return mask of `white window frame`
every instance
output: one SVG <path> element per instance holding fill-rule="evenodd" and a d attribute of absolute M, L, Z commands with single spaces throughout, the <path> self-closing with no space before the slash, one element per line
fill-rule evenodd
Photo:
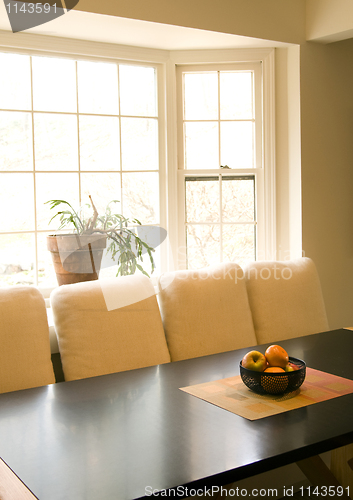
<path fill-rule="evenodd" d="M 255 175 L 257 223 L 257 237 L 256 260 L 273 259 L 276 254 L 276 220 L 275 157 L 275 105 L 274 84 L 275 80 L 274 69 L 274 49 L 255 49 L 234 50 L 228 50 L 182 51 L 172 53 L 168 69 L 169 77 L 167 81 L 171 87 L 167 91 L 168 97 L 173 96 L 174 102 L 169 99 L 169 109 L 173 116 L 178 116 L 178 121 L 174 119 L 174 128 L 170 132 L 168 145 L 169 151 L 173 151 L 173 159 L 169 158 L 169 170 L 172 181 L 169 185 L 170 212 L 169 219 L 169 227 L 173 229 L 173 234 L 169 233 L 170 239 L 173 243 L 175 267 L 181 269 L 186 268 L 185 235 L 185 177 L 189 175 L 228 175 L 244 174 Z M 261 98 L 262 102 L 262 136 L 258 137 L 261 144 L 257 143 L 257 148 L 261 147 L 260 160 L 254 169 L 233 169 L 229 172 L 222 169 L 212 170 L 183 170 L 183 145 L 181 128 L 182 122 L 180 110 L 178 115 L 177 102 L 181 103 L 181 74 L 184 69 L 210 69 L 210 65 L 214 65 L 214 69 L 230 69 L 232 64 L 237 64 L 237 68 L 245 68 L 248 62 L 261 64 L 262 70 Z"/>

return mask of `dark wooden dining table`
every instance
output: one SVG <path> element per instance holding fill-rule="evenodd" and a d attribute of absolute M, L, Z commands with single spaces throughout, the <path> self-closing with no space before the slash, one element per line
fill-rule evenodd
<path fill-rule="evenodd" d="M 179 498 L 186 497 L 193 490 L 224 485 L 291 463 L 304 463 L 319 454 L 353 442 L 353 393 L 308 406 L 257 420 L 251 421 L 181 391 L 181 387 L 239 375 L 239 361 L 250 348 L 238 350 L 151 367 L 8 393 L 0 395 L 0 457 L 39 500 L 128 500 L 149 497 L 154 492 L 165 490 Z M 291 355 L 305 360 L 309 367 L 353 380 L 353 331 L 340 329 L 279 342 Z M 255 348 L 264 352 L 264 345 Z"/>

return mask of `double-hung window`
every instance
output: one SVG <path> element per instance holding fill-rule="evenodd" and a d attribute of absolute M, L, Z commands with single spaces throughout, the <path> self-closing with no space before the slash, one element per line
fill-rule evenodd
<path fill-rule="evenodd" d="M 178 149 L 179 267 L 200 268 L 217 262 L 228 261 L 243 264 L 257 258 L 264 250 L 264 210 L 265 188 L 264 184 L 263 97 L 262 62 L 200 65 L 180 65 L 177 69 L 178 111 Z"/>

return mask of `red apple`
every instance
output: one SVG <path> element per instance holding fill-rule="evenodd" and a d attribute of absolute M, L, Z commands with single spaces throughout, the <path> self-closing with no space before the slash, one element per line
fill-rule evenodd
<path fill-rule="evenodd" d="M 245 368 L 256 371 L 264 371 L 267 366 L 267 362 L 265 357 L 261 352 L 253 350 L 254 351 L 250 351 L 246 354 L 245 355 L 242 360 L 242 366 Z"/>
<path fill-rule="evenodd" d="M 294 371 L 299 370 L 299 367 L 295 364 L 291 362 L 290 362 L 285 366 L 285 370 L 286 372 L 290 372 Z"/>
<path fill-rule="evenodd" d="M 287 353 L 281 346 L 277 345 L 272 345 L 267 348 L 265 352 L 265 356 L 270 366 L 274 366 L 283 368 L 287 365 L 289 361 L 289 357 Z"/>

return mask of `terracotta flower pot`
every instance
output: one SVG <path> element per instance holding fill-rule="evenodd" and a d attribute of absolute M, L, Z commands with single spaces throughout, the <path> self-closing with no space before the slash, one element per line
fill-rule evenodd
<path fill-rule="evenodd" d="M 95 233 L 90 235 L 65 234 L 59 235 L 51 235 L 47 236 L 47 248 L 51 253 L 53 263 L 57 279 L 59 285 L 70 284 L 85 281 L 98 280 L 103 253 L 106 246 L 106 235 Z"/>

